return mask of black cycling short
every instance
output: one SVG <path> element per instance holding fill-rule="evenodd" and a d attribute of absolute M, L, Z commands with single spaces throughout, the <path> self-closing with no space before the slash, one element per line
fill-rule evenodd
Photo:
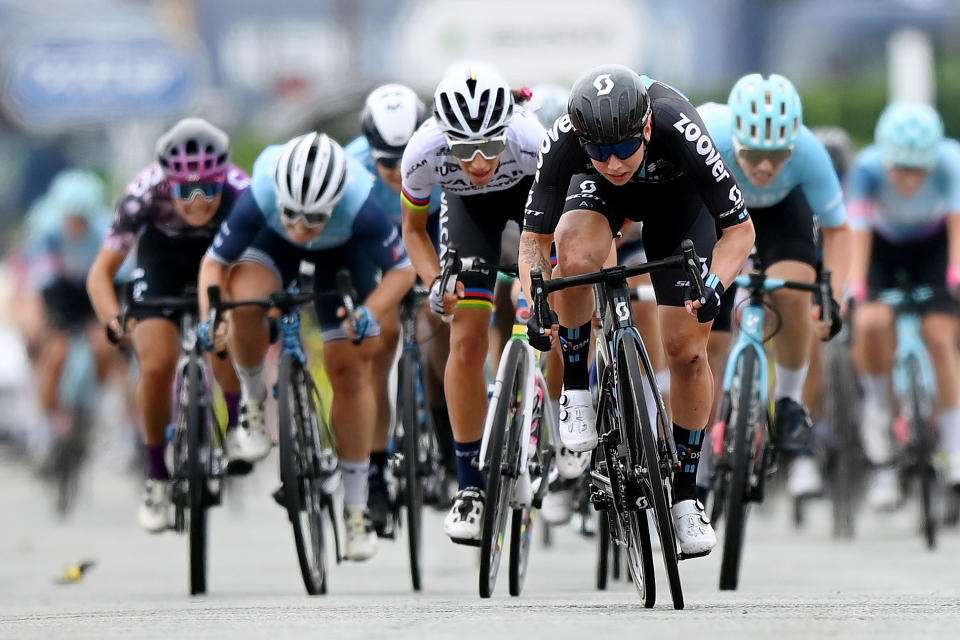
<path fill-rule="evenodd" d="M 68 332 L 82 330 L 87 323 L 95 319 L 95 315 L 84 283 L 79 283 L 60 277 L 42 289 L 42 298 L 47 318 L 50 323 L 55 329 Z"/>
<path fill-rule="evenodd" d="M 533 176 L 527 176 L 509 188 L 499 191 L 463 196 L 442 192 L 440 212 L 440 253 L 441 261 L 449 246 L 455 247 L 461 257 L 478 257 L 489 263 L 501 264 L 501 240 L 507 223 L 512 220 L 522 225 L 525 203 L 533 180 Z M 493 291 L 497 276 L 495 271 L 464 271 L 459 278 L 465 289 L 465 297 L 458 302 L 458 307 L 493 309 Z M 513 252 L 504 262 L 515 263 L 517 251 Z"/>
<path fill-rule="evenodd" d="M 211 241 L 210 237 L 169 237 L 155 227 L 149 225 L 137 242 L 137 266 L 132 275 L 132 292 L 135 299 L 148 299 L 158 297 L 181 297 L 187 287 L 195 288 L 202 259 Z M 130 314 L 139 320 L 151 318 L 162 318 L 167 319 L 179 325 L 181 313 L 168 309 L 136 309 Z"/>
<path fill-rule="evenodd" d="M 781 261 L 794 260 L 816 267 L 818 263 L 818 255 L 816 243 L 815 216 L 806 199 L 801 187 L 797 186 L 782 201 L 770 207 L 760 208 L 750 208 L 750 215 L 753 221 L 756 235 L 755 243 L 759 259 L 764 268 Z"/>
<path fill-rule="evenodd" d="M 679 254 L 682 240 L 692 239 L 697 252 L 704 264 L 704 276 L 708 272 L 717 235 L 715 220 L 689 181 L 679 180 L 656 184 L 633 182 L 618 187 L 596 174 L 578 174 L 571 178 L 563 211 L 588 210 L 602 214 L 608 221 L 612 234 L 617 235 L 625 219 L 643 222 L 642 240 L 648 261 L 653 261 Z M 670 270 L 654 271 L 651 276 L 658 304 L 666 306 L 683 306 L 688 297 L 688 283 L 684 270 Z"/>
<path fill-rule="evenodd" d="M 377 286 L 381 275 L 379 267 L 373 263 L 364 251 L 351 242 L 331 249 L 311 250 L 295 245 L 270 228 L 262 228 L 237 262 L 254 262 L 269 267 L 285 287 L 298 279 L 301 260 L 311 262 L 315 265 L 314 286 L 315 291 L 332 291 L 337 288 L 336 275 L 341 269 L 349 269 L 359 302 L 364 300 Z M 316 301 L 315 308 L 318 324 L 321 329 L 324 342 L 348 338 L 341 326 L 341 319 L 337 317 L 339 302 L 328 299 Z M 368 337 L 380 335 L 377 330 Z"/>
<path fill-rule="evenodd" d="M 880 291 L 898 286 L 898 280 L 904 280 L 911 286 L 927 285 L 933 287 L 934 296 L 922 306 L 924 312 L 956 313 L 958 306 L 950 294 L 946 282 L 946 271 L 948 263 L 948 235 L 945 227 L 928 238 L 896 244 L 892 243 L 877 234 L 873 233 L 868 279 L 869 298 L 874 299 Z"/>

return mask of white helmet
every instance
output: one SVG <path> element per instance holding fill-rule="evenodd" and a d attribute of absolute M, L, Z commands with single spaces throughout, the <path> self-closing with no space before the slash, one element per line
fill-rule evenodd
<path fill-rule="evenodd" d="M 440 128 L 449 136 L 461 139 L 471 139 L 486 138 L 499 133 L 507 126 L 512 116 L 514 103 L 510 87 L 498 72 L 487 65 L 462 63 L 451 67 L 436 88 L 434 99 L 434 115 Z"/>
<path fill-rule="evenodd" d="M 276 168 L 275 179 L 278 206 L 281 212 L 290 212 L 295 217 L 300 214 L 326 214 L 327 219 L 343 195 L 346 182 L 346 159 L 342 147 L 325 134 L 311 132 L 294 138 L 285 144 Z"/>
<path fill-rule="evenodd" d="M 401 155 L 405 146 L 416 129 L 426 117 L 426 107 L 413 90 L 401 84 L 388 84 L 377 88 L 367 97 L 361 116 L 361 129 L 374 153 L 397 155 Z"/>

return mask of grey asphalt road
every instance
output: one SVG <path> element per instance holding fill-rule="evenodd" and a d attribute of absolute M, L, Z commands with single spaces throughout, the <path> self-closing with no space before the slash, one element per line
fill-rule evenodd
<path fill-rule="evenodd" d="M 441 638 L 541 637 L 545 638 L 632 637 L 754 638 L 885 637 L 954 637 L 960 621 L 960 533 L 945 531 L 937 552 L 924 551 L 910 510 L 883 517 L 863 515 L 857 541 L 838 543 L 830 539 L 826 504 L 812 504 L 806 529 L 795 532 L 783 507 L 752 513 L 740 591 L 718 592 L 719 554 L 681 563 L 687 609 L 673 611 L 662 574 L 657 607 L 644 610 L 630 584 L 618 581 L 603 593 L 594 589 L 595 545 L 567 527 L 555 532 L 552 548 L 535 545 L 523 596 L 510 598 L 504 569 L 494 598 L 484 601 L 477 596 L 477 553 L 448 543 L 440 529 L 440 514 L 426 514 L 424 592 L 416 595 L 410 590 L 405 543 L 382 541 L 378 555 L 368 563 L 334 566 L 328 596 L 310 597 L 302 590 L 291 533 L 284 514 L 268 496 L 277 476 L 275 455 L 237 488 L 232 499 L 212 514 L 209 595 L 187 596 L 187 539 L 175 534 L 150 536 L 137 529 L 135 517 L 139 488 L 132 478 L 99 466 L 85 477 L 79 511 L 64 523 L 53 519 L 50 494 L 17 461 L 0 455 L 0 638 L 229 638 Z M 65 565 L 85 558 L 97 563 L 78 584 L 53 584 Z"/>

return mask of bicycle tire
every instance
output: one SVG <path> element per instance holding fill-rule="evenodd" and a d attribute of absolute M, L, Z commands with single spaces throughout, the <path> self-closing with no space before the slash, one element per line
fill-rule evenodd
<path fill-rule="evenodd" d="M 636 343 L 631 339 L 623 339 L 617 352 L 622 390 L 628 393 L 618 395 L 628 403 L 621 407 L 621 414 L 631 422 L 628 432 L 634 437 L 626 440 L 633 448 L 635 441 L 639 443 L 646 469 L 645 482 L 661 544 L 661 552 L 675 610 L 684 609 L 683 591 L 679 573 L 677 549 L 672 516 L 662 475 L 668 468 L 662 462 L 658 440 L 650 424 L 642 384 L 643 376 L 641 372 L 640 357 Z M 633 525 L 646 533 L 647 546 L 650 546 L 647 516 L 637 516 Z M 648 382 L 655 390 L 656 380 L 648 375 Z M 639 441 L 635 440 L 639 434 Z"/>
<path fill-rule="evenodd" d="M 513 510 L 511 520 L 510 559 L 509 570 L 509 592 L 511 596 L 520 596 L 525 580 L 529 558 L 532 539 L 533 523 L 536 510 L 532 507 L 523 507 Z"/>
<path fill-rule="evenodd" d="M 755 452 L 751 436 L 752 432 L 749 424 L 753 399 L 753 378 L 758 356 L 752 347 L 743 352 L 739 375 L 740 385 L 737 404 L 731 410 L 731 420 L 727 428 L 733 428 L 734 444 L 733 463 L 729 473 L 729 482 L 726 510 L 726 523 L 724 527 L 724 541 L 719 584 L 720 590 L 737 590 L 745 525 L 749 499 L 748 479 L 750 474 L 749 464 Z"/>
<path fill-rule="evenodd" d="M 481 538 L 479 589 L 481 598 L 489 598 L 494 590 L 505 536 L 506 521 L 510 498 L 513 492 L 514 480 L 504 469 L 514 470 L 518 456 L 520 430 L 516 422 L 516 413 L 521 406 L 517 399 L 518 392 L 517 385 L 522 383 L 524 376 L 520 375 L 526 355 L 524 343 L 514 340 L 509 343 L 505 356 L 507 360 L 496 404 L 491 425 L 492 431 L 487 444 L 486 504 L 484 509 Z M 511 416 L 511 407 L 515 408 Z"/>
<path fill-rule="evenodd" d="M 934 509 L 934 485 L 936 481 L 936 470 L 932 460 L 934 446 L 931 435 L 931 425 L 924 415 L 924 404 L 921 397 L 921 386 L 922 376 L 919 363 L 916 358 L 910 357 L 905 364 L 907 373 L 907 378 L 910 382 L 911 424 L 912 435 L 915 445 L 917 458 L 915 462 L 920 482 L 922 509 L 922 531 L 928 549 L 935 549 L 937 542 L 937 524 Z"/>
<path fill-rule="evenodd" d="M 855 521 L 856 499 L 859 482 L 857 471 L 862 465 L 857 455 L 858 447 L 857 435 L 859 419 L 857 405 L 856 375 L 847 345 L 842 342 L 827 346 L 826 388 L 830 392 L 825 394 L 825 412 L 832 434 L 829 457 L 831 510 L 834 538 L 851 539 L 855 536 Z"/>
<path fill-rule="evenodd" d="M 609 517 L 606 511 L 600 514 L 598 526 L 598 553 L 596 575 L 596 588 L 601 591 L 607 588 L 610 565 L 611 530 L 609 522 Z"/>
<path fill-rule="evenodd" d="M 86 453 L 86 431 L 89 427 L 89 418 L 87 410 L 83 407 L 78 405 L 72 411 L 69 431 L 65 435 L 58 438 L 53 446 L 52 458 L 54 465 L 54 472 L 56 483 L 56 495 L 55 506 L 57 515 L 62 519 L 67 517 L 74 507 L 79 487 L 80 472 Z"/>
<path fill-rule="evenodd" d="M 324 508 L 327 501 L 320 485 L 316 456 L 319 446 L 316 421 L 323 418 L 318 414 L 308 378 L 308 374 L 293 354 L 284 354 L 281 358 L 278 377 L 278 423 L 281 479 L 286 507 L 293 530 L 298 560 L 307 594 L 316 595 L 327 593 L 327 562 L 324 529 Z"/>
<path fill-rule="evenodd" d="M 202 594 L 206 592 L 207 570 L 207 539 L 206 470 L 203 458 L 203 448 L 207 439 L 203 422 L 204 410 L 202 400 L 200 364 L 196 356 L 191 356 L 187 364 L 188 405 L 186 409 L 187 429 L 188 529 L 190 566 L 190 595 Z"/>
<path fill-rule="evenodd" d="M 411 579 L 413 590 L 418 591 L 422 590 L 421 569 L 422 518 L 423 496 L 419 470 L 420 464 L 420 450 L 421 426 L 418 417 L 420 411 L 416 386 L 419 373 L 419 368 L 415 352 L 406 349 L 402 354 L 399 368 L 401 385 L 399 399 L 403 431 L 401 442 L 403 457 L 401 476 L 403 480 L 403 504 L 406 510 L 406 522 Z"/>

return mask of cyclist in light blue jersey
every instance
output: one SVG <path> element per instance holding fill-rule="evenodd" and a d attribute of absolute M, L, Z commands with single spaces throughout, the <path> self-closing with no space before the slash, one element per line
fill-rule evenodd
<path fill-rule="evenodd" d="M 849 262 L 850 235 L 841 187 L 828 152 L 811 131 L 802 124 L 802 109 L 799 94 L 787 78 L 777 75 L 750 74 L 738 80 L 731 91 L 727 105 L 707 104 L 698 109 L 727 167 L 735 177 L 755 225 L 757 255 L 767 275 L 792 281 L 815 282 L 818 262 L 816 236 L 819 230 L 823 240 L 823 268 L 831 270 L 834 292 L 842 292 Z M 788 490 L 793 496 L 820 493 L 823 483 L 811 452 L 810 419 L 801 401 L 814 328 L 810 293 L 784 289 L 769 295 L 782 317 L 782 326 L 774 341 L 776 360 L 776 435 L 780 449 L 794 455 L 788 480 Z M 726 293 L 725 308 L 713 326 L 711 365 L 722 366 L 728 345 L 734 292 Z M 831 305 L 831 315 L 836 321 L 818 328 L 819 338 L 828 340 L 839 327 L 839 305 L 834 301 L 823 301 Z"/>
<path fill-rule="evenodd" d="M 311 261 L 316 265 L 316 289 L 324 290 L 336 288 L 335 274 L 344 267 L 350 270 L 361 304 L 356 310 L 358 337 L 367 338 L 359 345 L 353 344 L 350 324 L 343 318 L 344 310 L 317 304 L 318 322 L 323 332 L 325 365 L 333 388 L 332 423 L 341 457 L 347 532 L 346 557 L 352 560 L 364 560 L 375 554 L 377 539 L 367 506 L 370 456 L 376 422 L 383 409 L 377 405 L 387 394 L 378 388 L 374 373 L 385 353 L 380 336 L 382 320 L 396 311 L 400 301 L 413 283 L 415 274 L 399 234 L 370 195 L 374 177 L 356 161 L 346 158 L 342 147 L 325 135 L 314 132 L 297 137 L 285 144 L 267 147 L 255 162 L 250 190 L 238 201 L 207 252 L 200 270 L 201 312 L 207 313 L 206 293 L 208 285 L 219 284 L 229 298 L 238 300 L 264 297 L 287 286 L 297 277 L 301 260 Z M 228 345 L 241 381 L 241 412 L 247 421 L 262 426 L 267 389 L 262 371 L 269 341 L 264 309 L 252 306 L 235 309 L 213 338 L 219 350 Z"/>
<path fill-rule="evenodd" d="M 960 484 L 960 403 L 958 393 L 956 295 L 960 286 L 960 142 L 944 138 L 942 119 L 933 107 L 922 104 L 892 103 L 882 113 L 876 127 L 875 142 L 857 156 L 848 181 L 848 198 L 854 235 L 854 255 L 851 270 L 851 295 L 860 302 L 855 316 L 854 357 L 865 393 L 861 434 L 868 459 L 877 466 L 868 494 L 868 501 L 877 508 L 891 508 L 900 501 L 900 486 L 893 466 L 892 417 L 889 383 L 896 341 L 893 309 L 874 298 L 880 290 L 897 286 L 899 277 L 906 276 L 911 286 L 930 285 L 935 293 L 924 309 L 923 334 L 937 373 L 938 387 L 937 422 L 943 447 L 950 457 L 949 482 Z"/>
<path fill-rule="evenodd" d="M 400 164 L 407 142 L 428 116 L 426 106 L 411 88 L 397 84 L 387 84 L 374 89 L 368 96 L 360 116 L 361 135 L 344 147 L 345 154 L 361 163 L 375 178 L 370 195 L 399 230 L 403 229 L 400 194 L 402 179 Z M 441 437 L 445 460 L 452 472 L 455 468 L 452 439 L 444 436 L 450 433 L 449 420 L 443 393 L 443 373 L 449 349 L 449 327 L 425 307 L 417 320 L 420 325 L 434 339 L 424 340 L 421 345 L 427 394 L 434 422 Z M 381 536 L 387 527 L 389 502 L 387 472 L 388 413 L 378 423 L 371 460 L 375 472 L 370 475 L 370 513 Z M 431 194 L 427 230 L 434 243 L 438 242 L 441 189 L 436 185 Z M 398 316 L 381 323 L 383 348 L 393 353 L 398 338 Z M 382 389 L 387 390 L 386 381 L 391 371 L 391 359 L 385 357 L 379 360 L 384 366 L 376 373 L 383 382 Z M 385 397 L 381 405 L 385 410 L 389 408 L 389 401 Z"/>

